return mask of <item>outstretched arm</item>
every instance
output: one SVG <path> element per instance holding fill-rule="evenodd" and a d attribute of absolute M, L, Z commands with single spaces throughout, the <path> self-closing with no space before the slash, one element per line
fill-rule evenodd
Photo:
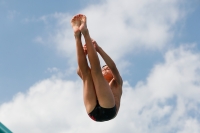
<path fill-rule="evenodd" d="M 105 62 L 106 64 L 111 70 L 113 74 L 114 79 L 119 83 L 122 83 L 122 79 L 118 70 L 115 63 L 105 51 L 100 47 L 98 45 L 96 42 L 97 41 L 92 40 L 92 44 L 93 43 L 96 50 L 101 56 Z"/>

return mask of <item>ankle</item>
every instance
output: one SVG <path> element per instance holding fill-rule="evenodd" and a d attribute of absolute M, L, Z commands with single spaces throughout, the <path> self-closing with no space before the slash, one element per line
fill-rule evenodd
<path fill-rule="evenodd" d="M 74 37 L 77 39 L 80 39 L 81 37 L 81 32 L 77 33 L 74 33 Z"/>
<path fill-rule="evenodd" d="M 84 35 L 82 36 L 85 36 L 89 35 L 89 30 L 87 29 L 85 29 L 80 32 Z"/>

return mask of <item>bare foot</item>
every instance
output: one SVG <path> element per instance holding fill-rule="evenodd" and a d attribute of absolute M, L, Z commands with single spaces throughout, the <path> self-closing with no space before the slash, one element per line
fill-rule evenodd
<path fill-rule="evenodd" d="M 84 34 L 87 30 L 86 17 L 85 15 L 79 14 L 80 19 L 81 23 L 80 28 L 79 26 L 80 31 Z"/>
<path fill-rule="evenodd" d="M 81 32 L 79 28 L 81 24 L 81 22 L 79 16 L 80 15 L 77 15 L 73 17 L 71 21 L 71 24 L 75 35 L 80 35 Z"/>
<path fill-rule="evenodd" d="M 86 18 L 86 16 L 81 14 L 77 14 L 79 15 L 74 16 L 71 21 L 71 24 L 74 31 L 75 35 L 79 35 L 81 31 L 83 34 L 87 31 Z"/>

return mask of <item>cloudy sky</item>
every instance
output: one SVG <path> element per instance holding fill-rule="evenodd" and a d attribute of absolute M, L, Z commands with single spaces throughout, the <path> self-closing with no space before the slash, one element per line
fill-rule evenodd
<path fill-rule="evenodd" d="M 0 121 L 12 131 L 16 133 L 84 133 L 92 132 L 99 133 L 121 132 L 132 133 L 200 133 L 200 101 L 199 97 L 200 93 L 200 23 L 200 0 L 125 0 L 73 0 L 73 2 L 66 0 L 53 1 L 41 0 L 28 1 L 24 0 L 19 1 L 13 0 L 0 0 Z M 115 61 L 124 80 L 120 111 L 117 117 L 113 120 L 106 122 L 100 123 L 92 121 L 87 115 L 83 104 L 82 91 L 82 82 L 76 74 L 76 66 L 77 68 L 75 45 L 72 28 L 71 29 L 70 20 L 76 13 L 81 13 L 86 15 L 88 20 L 88 26 L 91 35 L 97 42 Z M 105 64 L 101 59 L 101 65 Z"/>

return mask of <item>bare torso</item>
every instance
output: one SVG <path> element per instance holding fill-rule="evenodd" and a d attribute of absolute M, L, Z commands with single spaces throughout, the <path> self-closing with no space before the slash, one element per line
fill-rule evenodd
<path fill-rule="evenodd" d="M 122 79 L 120 83 L 115 82 L 117 81 L 113 79 L 113 80 L 110 81 L 109 85 L 113 93 L 115 100 L 116 107 L 117 109 L 117 113 L 118 113 L 120 106 L 120 102 L 122 94 L 122 87 L 123 83 Z"/>

